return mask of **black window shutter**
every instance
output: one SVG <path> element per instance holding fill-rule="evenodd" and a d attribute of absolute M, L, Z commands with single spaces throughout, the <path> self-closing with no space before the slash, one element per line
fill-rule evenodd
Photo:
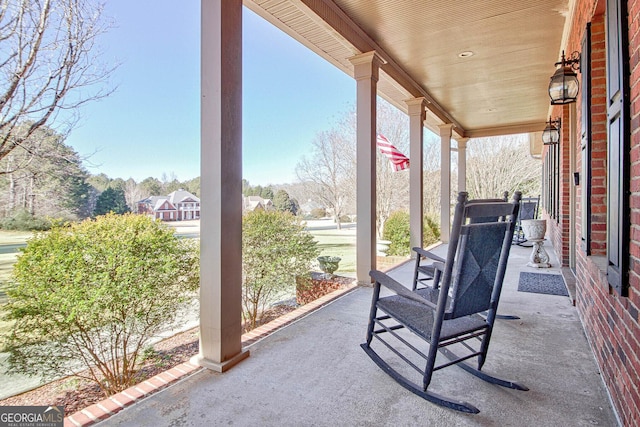
<path fill-rule="evenodd" d="M 558 193 L 557 189 L 558 167 L 558 163 L 557 148 L 560 144 L 556 144 L 551 146 L 552 162 L 551 166 L 552 182 L 552 196 L 551 200 L 552 206 L 552 217 L 558 222 Z"/>
<path fill-rule="evenodd" d="M 581 246 L 587 255 L 591 254 L 591 156 L 591 89 L 591 24 L 587 23 L 584 37 L 582 42 L 581 61 L 582 90 L 581 97 L 582 108 L 581 109 L 581 165 L 580 187 L 581 195 L 581 228 L 582 232 L 581 241 Z"/>
<path fill-rule="evenodd" d="M 629 250 L 629 168 L 629 93 L 627 7 L 626 0 L 607 0 L 607 109 L 608 131 L 608 153 L 607 178 L 608 184 L 607 241 L 608 267 L 607 272 L 609 284 L 621 295 L 627 296 L 628 290 Z"/>

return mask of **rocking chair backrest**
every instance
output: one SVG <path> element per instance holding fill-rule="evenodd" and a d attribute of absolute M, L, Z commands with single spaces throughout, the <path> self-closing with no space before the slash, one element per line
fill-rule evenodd
<path fill-rule="evenodd" d="M 469 200 L 466 202 L 467 206 L 471 204 L 485 203 L 494 202 L 508 202 L 508 191 L 503 192 L 503 198 L 499 199 L 499 198 L 475 199 Z M 476 223 L 495 222 L 500 219 L 497 217 L 484 217 L 474 216 L 469 218 L 469 223 Z"/>
<path fill-rule="evenodd" d="M 458 197 L 442 281 L 441 297 L 448 294 L 452 300 L 445 314 L 446 319 L 455 318 L 479 312 L 490 310 L 490 317 L 494 316 L 500 294 L 513 234 L 521 196 L 520 192 L 515 192 L 513 202 L 478 202 L 467 203 L 467 193 L 461 192 Z M 464 225 L 467 220 L 470 224 Z"/>
<path fill-rule="evenodd" d="M 521 200 L 520 214 L 519 218 L 522 220 L 529 219 L 537 219 L 537 214 L 539 201 L 539 197 L 535 198 L 531 198 L 525 198 Z"/>
<path fill-rule="evenodd" d="M 492 223 L 469 224 L 462 227 L 458 248 L 458 256 L 454 267 L 451 297 L 451 303 L 448 312 L 447 318 L 456 318 L 489 310 L 491 306 L 491 299 L 503 251 L 508 251 L 511 245 L 511 239 L 508 233 L 510 222 L 494 222 Z M 505 235 L 507 239 L 507 244 L 505 248 Z"/>

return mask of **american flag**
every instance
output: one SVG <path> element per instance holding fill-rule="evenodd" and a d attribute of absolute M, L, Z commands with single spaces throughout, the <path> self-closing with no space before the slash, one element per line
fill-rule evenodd
<path fill-rule="evenodd" d="M 377 146 L 380 150 L 382 154 L 386 156 L 390 161 L 394 170 L 394 171 L 398 171 L 410 168 L 409 167 L 409 159 L 403 154 L 393 145 L 389 142 L 385 136 L 381 134 L 377 134 Z"/>

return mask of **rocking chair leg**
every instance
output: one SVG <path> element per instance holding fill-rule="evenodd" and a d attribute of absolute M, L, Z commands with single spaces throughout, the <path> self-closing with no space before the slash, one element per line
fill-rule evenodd
<path fill-rule="evenodd" d="M 407 379 L 392 368 L 383 360 L 378 355 L 368 344 L 361 344 L 362 348 L 377 365 L 386 373 L 403 387 L 426 400 L 436 404 L 442 406 L 455 410 L 467 413 L 471 413 L 475 414 L 481 412 L 476 407 L 466 402 L 447 398 L 439 394 L 420 389 L 412 382 Z"/>
<path fill-rule="evenodd" d="M 416 262 L 414 270 L 414 275 L 412 287 L 412 291 L 415 291 L 417 288 L 419 272 L 418 269 L 420 265 L 421 257 L 419 254 L 416 254 Z"/>
<path fill-rule="evenodd" d="M 379 298 L 381 288 L 379 283 L 376 283 L 374 289 L 372 297 L 372 303 L 370 311 L 369 320 L 367 331 L 366 340 L 367 345 L 370 344 L 373 336 L 373 332 L 375 324 L 375 319 L 377 311 L 377 307 L 376 303 Z"/>
<path fill-rule="evenodd" d="M 484 372 L 474 368 L 466 363 L 462 362 L 456 365 L 473 375 L 481 379 L 490 383 L 513 389 L 524 391 L 530 390 L 525 386 L 510 380 L 505 380 L 489 375 Z M 455 360 L 459 358 L 454 353 L 449 350 L 445 348 L 440 348 L 440 352 L 446 357 L 450 360 Z"/>

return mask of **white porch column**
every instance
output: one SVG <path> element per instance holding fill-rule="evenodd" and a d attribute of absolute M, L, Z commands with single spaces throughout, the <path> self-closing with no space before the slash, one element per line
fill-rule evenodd
<path fill-rule="evenodd" d="M 410 248 L 417 247 L 422 247 L 423 243 L 423 125 L 426 114 L 426 101 L 424 97 L 420 97 L 404 101 L 408 105 L 409 121 L 410 147 L 410 210 Z M 411 251 L 412 257 L 417 254 Z"/>
<path fill-rule="evenodd" d="M 356 199 L 358 220 L 356 242 L 356 271 L 358 284 L 371 284 L 369 271 L 376 268 L 376 106 L 377 84 L 379 72 L 379 66 L 385 62 L 373 51 L 354 56 L 349 59 L 354 66 L 354 75 L 357 85 L 357 190 Z"/>
<path fill-rule="evenodd" d="M 218 372 L 223 372 L 248 356 L 249 352 L 243 352 L 241 343 L 242 251 L 242 211 L 241 207 L 242 151 L 241 127 L 242 121 L 242 0 L 201 0 L 201 219 L 200 340 L 199 354 L 192 359 L 195 363 Z"/>
<path fill-rule="evenodd" d="M 441 141 L 441 227 L 441 241 L 445 243 L 449 243 L 451 219 L 450 214 L 451 163 L 451 140 L 453 124 L 444 124 L 439 126 Z"/>
<path fill-rule="evenodd" d="M 470 138 L 461 138 L 457 140 L 458 154 L 458 192 L 466 191 L 466 153 L 467 143 Z"/>

